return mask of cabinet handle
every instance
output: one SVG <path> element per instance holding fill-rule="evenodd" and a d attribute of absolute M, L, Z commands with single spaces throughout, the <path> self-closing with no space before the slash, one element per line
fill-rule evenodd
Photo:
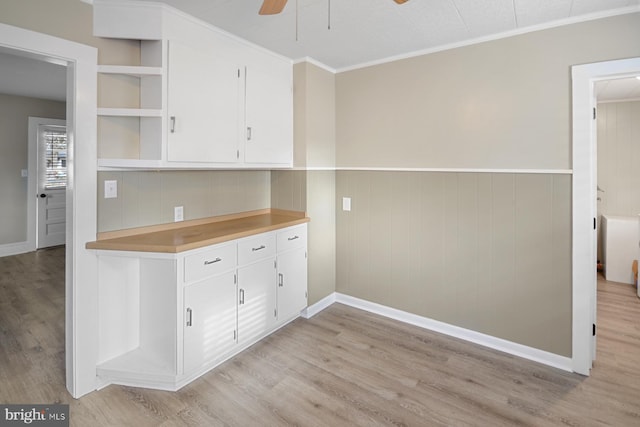
<path fill-rule="evenodd" d="M 261 246 L 256 248 L 252 248 L 253 253 L 254 252 L 262 250 L 266 248 L 266 246 L 265 245 L 261 245 Z"/>
<path fill-rule="evenodd" d="M 170 131 L 171 133 L 175 133 L 175 126 L 176 118 L 175 116 L 171 116 L 170 119 Z"/>
<path fill-rule="evenodd" d="M 283 275 L 284 274 L 280 273 L 279 272 L 278 277 L 279 278 L 278 283 L 279 287 L 283 287 Z"/>
<path fill-rule="evenodd" d="M 223 260 L 219 257 L 214 260 L 206 260 L 204 261 L 204 265 L 209 265 L 220 262 Z"/>
<path fill-rule="evenodd" d="M 243 305 L 245 302 L 245 294 L 244 289 L 240 289 L 240 302 L 239 300 L 240 305 Z"/>
<path fill-rule="evenodd" d="M 297 235 L 293 237 L 290 237 L 289 236 L 288 241 L 292 241 L 297 239 L 300 237 Z"/>
<path fill-rule="evenodd" d="M 191 327 L 192 325 L 192 310 L 191 308 L 187 308 L 187 320 L 186 325 L 187 327 Z"/>
<path fill-rule="evenodd" d="M 251 127 L 247 127 L 247 140 L 250 141 L 251 141 L 252 137 L 252 129 Z"/>

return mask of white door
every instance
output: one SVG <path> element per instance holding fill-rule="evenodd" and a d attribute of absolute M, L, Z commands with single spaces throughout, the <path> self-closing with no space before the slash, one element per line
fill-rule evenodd
<path fill-rule="evenodd" d="M 64 120 L 47 119 L 42 121 L 38 124 L 37 141 L 37 157 L 38 161 L 37 172 L 38 181 L 37 208 L 37 249 L 65 244 L 66 204 L 67 166 L 67 143 L 66 124 Z"/>
<path fill-rule="evenodd" d="M 293 138 L 292 107 L 292 92 L 289 82 L 281 76 L 273 75 L 253 67 L 246 67 L 246 99 L 245 114 L 246 126 L 245 163 L 290 163 L 292 159 L 292 147 L 291 142 Z"/>
<path fill-rule="evenodd" d="M 239 269 L 238 274 L 238 339 L 240 343 L 245 343 L 254 339 L 273 326 L 276 319 L 276 299 L 274 258 L 267 259 Z"/>
<path fill-rule="evenodd" d="M 238 158 L 239 123 L 240 115 L 240 81 L 239 68 L 234 64 L 217 57 L 214 52 L 206 52 L 191 48 L 172 41 L 169 45 L 168 86 L 169 129 L 168 136 L 168 160 L 186 162 L 211 162 L 222 163 L 237 162 Z"/>
<path fill-rule="evenodd" d="M 235 336 L 237 316 L 236 293 L 235 272 L 229 273 L 186 286 L 184 290 L 185 319 L 184 332 L 184 373 L 187 374 L 229 352 L 235 344 L 236 340 Z"/>
<path fill-rule="evenodd" d="M 278 320 L 286 320 L 299 314 L 307 305 L 307 268 L 306 251 L 303 247 L 278 255 L 278 290 L 277 294 L 278 316 Z"/>

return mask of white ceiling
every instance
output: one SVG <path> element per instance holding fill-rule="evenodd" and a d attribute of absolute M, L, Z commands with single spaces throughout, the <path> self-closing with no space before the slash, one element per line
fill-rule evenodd
<path fill-rule="evenodd" d="M 392 0 L 289 0 L 282 14 L 270 16 L 257 15 L 263 0 L 163 0 L 163 2 L 236 35 L 295 60 L 309 57 L 334 70 L 341 70 L 419 51 L 437 50 L 452 45 L 468 43 L 472 40 L 495 37 L 501 34 L 526 31 L 529 27 L 551 26 L 595 17 L 640 10 L 640 0 L 411 0 L 400 6 Z M 329 3 L 331 28 L 328 29 Z M 296 36 L 296 15 L 297 19 L 297 41 Z"/>
<path fill-rule="evenodd" d="M 11 54 L 6 51 L 0 51 L 0 93 L 5 94 L 31 97 L 61 101 L 66 101 L 66 67 L 51 63 L 22 56 Z"/>
<path fill-rule="evenodd" d="M 289 0 L 283 13 L 275 16 L 260 16 L 257 12 L 263 0 L 163 0 L 168 4 L 243 38 L 293 59 L 311 58 L 334 70 L 342 70 L 359 65 L 470 42 L 476 39 L 517 31 L 525 31 L 526 27 L 551 25 L 573 19 L 581 19 L 586 15 L 597 16 L 635 11 L 640 11 L 640 0 L 411 0 L 403 5 L 397 5 L 391 0 L 331 0 L 331 29 L 327 29 L 328 19 L 328 0 L 298 0 L 298 41 L 296 41 L 296 0 Z M 28 96 L 64 101 L 66 97 L 66 67 L 17 55 L 5 50 L 0 50 L 0 93 Z M 640 79 L 620 79 L 597 84 L 598 101 L 640 98 Z"/>

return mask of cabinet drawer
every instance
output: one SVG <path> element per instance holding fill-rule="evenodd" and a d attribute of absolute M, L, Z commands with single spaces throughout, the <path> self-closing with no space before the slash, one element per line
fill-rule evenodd
<path fill-rule="evenodd" d="M 296 248 L 306 247 L 307 241 L 307 229 L 306 224 L 299 226 L 293 227 L 282 230 L 277 233 L 277 248 L 278 252 Z"/>
<path fill-rule="evenodd" d="M 241 265 L 248 264 L 263 258 L 275 255 L 276 251 L 276 237 L 274 233 L 266 233 L 258 236 L 249 238 L 238 242 L 238 264 Z"/>
<path fill-rule="evenodd" d="M 211 249 L 185 257 L 184 268 L 184 281 L 189 282 L 213 275 L 219 274 L 236 266 L 236 243 L 226 245 L 213 247 Z"/>

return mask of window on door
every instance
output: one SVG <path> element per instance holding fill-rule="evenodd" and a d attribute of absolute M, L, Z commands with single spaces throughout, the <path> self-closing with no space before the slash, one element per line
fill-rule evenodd
<path fill-rule="evenodd" d="M 65 127 L 57 126 L 43 126 L 42 134 L 45 151 L 44 156 L 44 176 L 43 183 L 45 189 L 62 189 L 66 188 L 67 176 L 67 136 Z"/>

